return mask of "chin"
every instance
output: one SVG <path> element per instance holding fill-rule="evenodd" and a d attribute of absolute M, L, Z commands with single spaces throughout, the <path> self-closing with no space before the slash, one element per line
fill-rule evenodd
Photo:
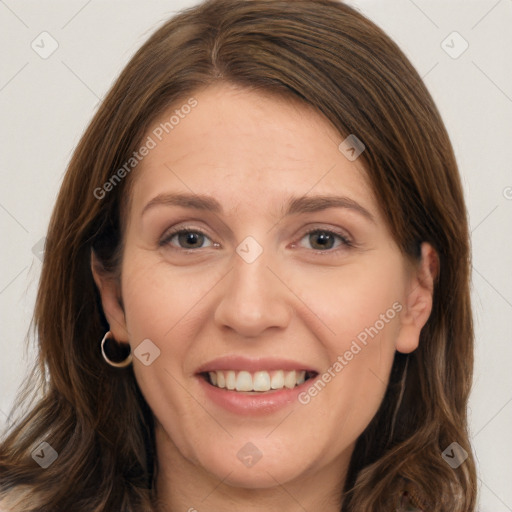
<path fill-rule="evenodd" d="M 295 450 L 285 446 L 279 442 L 273 442 L 269 439 L 261 439 L 253 442 L 245 440 L 239 441 L 230 440 L 229 446 L 223 445 L 211 452 L 198 457 L 199 464 L 208 472 L 224 483 L 233 487 L 251 489 L 259 489 L 270 488 L 298 479 L 308 471 L 314 458 L 304 448 L 304 444 L 298 443 L 300 450 Z"/>

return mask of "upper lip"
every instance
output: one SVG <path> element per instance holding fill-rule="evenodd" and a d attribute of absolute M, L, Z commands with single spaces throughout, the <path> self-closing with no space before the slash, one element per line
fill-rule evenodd
<path fill-rule="evenodd" d="M 197 374 L 212 371 L 225 371 L 229 370 L 254 372 L 259 371 L 272 371 L 283 370 L 287 371 L 298 370 L 303 370 L 318 373 L 310 364 L 288 359 L 266 358 L 250 358 L 243 356 L 223 356 L 212 360 L 200 366 L 196 371 Z"/>

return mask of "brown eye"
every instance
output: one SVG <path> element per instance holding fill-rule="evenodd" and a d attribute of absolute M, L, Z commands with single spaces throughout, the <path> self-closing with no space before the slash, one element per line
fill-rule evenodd
<path fill-rule="evenodd" d="M 167 236 L 161 241 L 160 245 L 166 245 L 168 244 L 174 247 L 182 249 L 198 249 L 211 246 L 212 244 L 208 237 L 203 233 L 201 231 L 184 229 L 184 230 L 175 231 Z M 205 246 L 205 242 L 210 242 Z"/>
<path fill-rule="evenodd" d="M 179 233 L 177 236 L 180 246 L 186 248 L 194 248 L 201 247 L 204 242 L 205 238 L 204 234 L 193 232 L 186 232 L 184 233 Z"/>
<path fill-rule="evenodd" d="M 325 230 L 314 230 L 307 233 L 301 240 L 307 240 L 309 247 L 314 250 L 324 251 L 337 248 L 342 245 L 350 246 L 350 242 L 342 235 Z"/>

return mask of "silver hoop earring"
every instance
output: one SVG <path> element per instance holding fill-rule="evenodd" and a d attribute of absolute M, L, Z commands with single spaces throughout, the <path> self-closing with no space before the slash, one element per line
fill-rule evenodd
<path fill-rule="evenodd" d="M 105 351 L 105 344 L 109 339 L 114 340 L 112 333 L 108 330 L 101 342 L 101 352 L 104 359 L 110 366 L 118 368 L 122 368 L 126 367 L 130 365 L 132 361 L 132 356 L 131 351 L 125 359 L 118 362 L 111 360 L 107 355 Z"/>

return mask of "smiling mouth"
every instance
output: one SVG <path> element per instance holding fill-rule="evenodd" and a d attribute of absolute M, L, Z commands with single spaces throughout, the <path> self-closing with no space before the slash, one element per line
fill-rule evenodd
<path fill-rule="evenodd" d="M 317 373 L 312 371 L 304 370 L 296 370 L 288 371 L 284 370 L 266 371 L 258 371 L 254 372 L 230 370 L 218 370 L 214 371 L 204 372 L 200 374 L 209 384 L 217 388 L 240 392 L 258 392 L 260 393 L 285 389 L 292 389 L 315 377 Z"/>

